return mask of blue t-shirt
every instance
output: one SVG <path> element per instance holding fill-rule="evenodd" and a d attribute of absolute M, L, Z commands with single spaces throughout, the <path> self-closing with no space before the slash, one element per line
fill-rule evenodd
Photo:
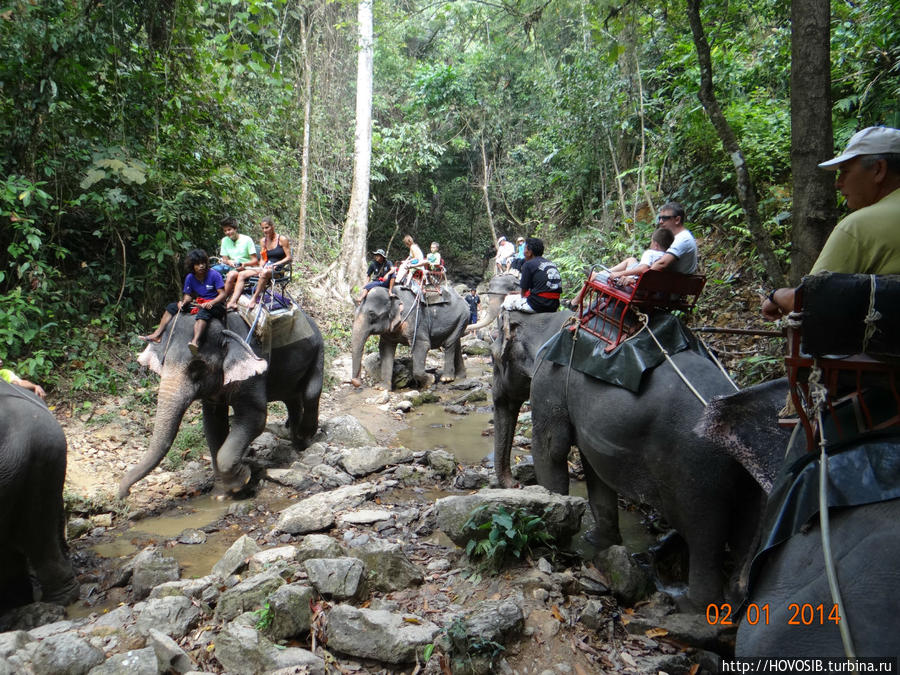
<path fill-rule="evenodd" d="M 183 289 L 183 293 L 196 297 L 208 299 L 212 299 L 216 297 L 219 289 L 224 287 L 224 282 L 220 273 L 216 269 L 208 269 L 204 281 L 199 281 L 192 272 L 186 275 Z"/>

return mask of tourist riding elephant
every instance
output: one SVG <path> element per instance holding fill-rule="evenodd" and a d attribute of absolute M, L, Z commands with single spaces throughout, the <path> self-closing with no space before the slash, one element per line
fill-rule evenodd
<path fill-rule="evenodd" d="M 896 591 L 900 580 L 897 565 L 900 549 L 900 437 L 897 433 L 872 436 L 835 447 L 829 454 L 828 488 L 831 550 L 841 602 L 841 611 L 836 610 L 826 573 L 818 508 L 818 449 L 807 455 L 803 433 L 794 435 L 785 465 L 792 471 L 781 470 L 783 451 L 777 453 L 778 462 L 759 463 L 758 446 L 767 442 L 746 416 L 732 411 L 733 401 L 723 399 L 711 405 L 699 430 L 713 438 L 727 439 L 725 447 L 766 484 L 775 486 L 766 522 L 793 526 L 780 534 L 767 528 L 763 533 L 765 551 L 754 560 L 745 606 L 733 605 L 730 620 L 739 624 L 735 653 L 740 656 L 786 657 L 842 657 L 846 655 L 839 626 L 847 628 L 857 656 L 900 658 L 900 643 L 897 639 L 896 625 L 900 604 Z M 812 497 L 779 516 L 786 485 L 792 495 Z M 879 492 L 886 501 L 873 501 L 869 489 Z"/>
<path fill-rule="evenodd" d="M 443 288 L 441 302 L 426 301 L 408 288 L 398 286 L 394 287 L 395 296 L 391 296 L 386 288 L 377 287 L 370 290 L 362 304 L 357 308 L 353 323 L 351 348 L 352 356 L 352 384 L 359 387 L 363 352 L 366 340 L 371 335 L 379 335 L 379 351 L 381 362 L 381 383 L 387 389 L 391 389 L 394 355 L 398 344 L 409 345 L 412 353 L 413 375 L 419 387 L 428 387 L 429 379 L 425 371 L 425 361 L 428 350 L 440 346 L 444 348 L 444 365 L 440 380 L 448 382 L 465 375 L 465 366 L 462 357 L 460 339 L 469 320 L 469 309 L 465 300 L 450 288 Z"/>
<path fill-rule="evenodd" d="M 149 448 L 142 460 L 123 477 L 119 485 L 119 497 L 126 497 L 132 485 L 153 470 L 168 453 L 187 407 L 196 399 L 202 402 L 204 428 L 216 481 L 227 492 L 239 491 L 250 478 L 250 470 L 242 461 L 250 442 L 265 429 L 268 401 L 283 401 L 287 409 L 287 422 L 293 444 L 299 449 L 305 448 L 317 430 L 320 397 L 323 379 L 324 345 L 318 326 L 297 308 L 291 317 L 269 315 L 272 331 L 266 348 L 253 336 L 249 344 L 242 339 L 249 329 L 236 311 L 226 314 L 227 328 L 218 320 L 210 321 L 198 355 L 193 356 L 188 346 L 193 334 L 194 318 L 180 313 L 168 323 L 159 343 L 150 343 L 137 360 L 160 375 L 155 422 Z M 229 427 L 229 406 L 234 412 Z"/>
<path fill-rule="evenodd" d="M 728 590 L 738 587 L 742 566 L 753 543 L 765 494 L 750 474 L 718 445 L 697 435 L 693 430 L 706 406 L 666 359 L 643 374 L 637 393 L 540 356 L 531 387 L 533 433 L 532 452 L 539 484 L 564 495 L 569 490 L 568 456 L 571 445 L 580 448 L 592 511 L 597 525 L 592 537 L 601 548 L 621 542 L 617 507 L 618 495 L 655 507 L 686 541 L 689 550 L 688 597 L 698 608 L 723 599 L 723 572 L 727 545 L 738 564 Z M 672 360 L 703 399 L 735 391 L 733 385 L 714 362 L 692 348 L 672 354 Z M 768 402 L 773 417 L 784 401 L 784 391 Z"/>
<path fill-rule="evenodd" d="M 538 350 L 548 339 L 557 333 L 573 313 L 566 311 L 562 312 L 530 314 L 524 312 L 515 311 L 504 313 L 498 337 L 491 345 L 493 366 L 492 379 L 492 390 L 494 429 L 494 458 L 495 472 L 500 486 L 508 488 L 516 486 L 510 469 L 510 456 L 516 425 L 521 407 L 530 396 L 532 372 Z M 499 316 L 503 299 L 510 293 L 519 290 L 518 277 L 512 274 L 500 274 L 492 278 L 486 292 L 488 299 L 485 315 L 481 321 L 466 328 L 469 332 L 478 330 L 490 324 Z"/>
<path fill-rule="evenodd" d="M 34 598 L 29 576 L 29 567 L 40 584 L 41 601 L 66 605 L 76 600 L 80 590 L 72 567 L 66 556 L 63 486 L 65 480 L 67 443 L 62 428 L 42 401 L 25 389 L 0 380 L 0 457 L 0 539 L 3 543 L 3 552 L 0 556 L 0 610 L 32 602 Z"/>

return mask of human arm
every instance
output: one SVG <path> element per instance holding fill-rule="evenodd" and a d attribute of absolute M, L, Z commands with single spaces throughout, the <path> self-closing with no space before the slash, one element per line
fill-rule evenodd
<path fill-rule="evenodd" d="M 794 310 L 795 296 L 795 288 L 781 288 L 774 290 L 762 300 L 761 310 L 764 317 L 773 321 L 778 319 Z"/>

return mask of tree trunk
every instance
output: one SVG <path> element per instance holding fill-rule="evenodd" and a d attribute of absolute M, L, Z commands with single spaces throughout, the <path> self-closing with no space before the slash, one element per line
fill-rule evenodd
<path fill-rule="evenodd" d="M 760 218 L 750 173 L 736 137 L 721 109 L 715 96 L 713 85 L 713 73 L 709 46 L 703 28 L 700 16 L 700 0 L 687 0 L 686 4 L 694 42 L 697 53 L 701 76 L 701 81 L 698 96 L 725 149 L 729 154 L 736 169 L 737 189 L 738 197 L 745 214 L 748 227 L 772 286 L 784 286 L 783 273 L 773 250 L 771 239 Z"/>
<path fill-rule="evenodd" d="M 792 0 L 791 116 L 792 133 L 791 142 L 791 163 L 793 183 L 793 214 L 790 283 L 796 285 L 802 276 L 810 270 L 835 222 L 835 206 L 834 173 L 818 169 L 817 163 L 832 156 L 833 144 L 830 86 L 830 0 Z"/>
<path fill-rule="evenodd" d="M 332 296 L 350 303 L 355 289 L 361 288 L 365 280 L 365 253 L 371 161 L 373 75 L 373 31 L 372 0 L 358 0 L 358 47 L 354 167 L 350 201 L 343 229 L 339 256 L 322 276 Z"/>
<path fill-rule="evenodd" d="M 302 147 L 301 154 L 301 189 L 298 220 L 298 230 L 296 248 L 296 258 L 303 261 L 307 228 L 307 219 L 309 184 L 309 151 L 311 116 L 312 79 L 311 75 L 312 67 L 308 46 L 309 26 L 305 15 L 301 13 L 300 22 L 300 33 L 303 63 L 303 108 L 304 114 Z"/>
<path fill-rule="evenodd" d="M 483 133 L 480 140 L 483 172 L 483 179 L 482 188 L 488 222 L 490 229 L 493 243 L 498 240 L 498 235 L 496 231 L 492 215 L 489 192 L 489 186 L 491 178 L 491 173 L 490 166 L 487 159 Z"/>

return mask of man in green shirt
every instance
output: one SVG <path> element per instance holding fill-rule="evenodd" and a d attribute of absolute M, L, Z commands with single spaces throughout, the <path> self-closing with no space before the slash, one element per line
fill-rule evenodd
<path fill-rule="evenodd" d="M 900 130 L 886 127 L 870 127 L 854 134 L 842 155 L 818 165 L 823 169 L 839 171 L 835 185 L 846 198 L 848 208 L 854 211 L 840 221 L 829 237 L 812 269 L 811 274 L 826 271 L 839 273 L 886 274 L 900 274 Z M 794 310 L 794 288 L 780 288 L 772 291 L 762 303 L 762 312 L 765 317 L 774 320 Z"/>
<path fill-rule="evenodd" d="M 241 271 L 246 267 L 254 267 L 258 265 L 258 255 L 256 251 L 256 246 L 251 237 L 238 233 L 236 219 L 232 217 L 226 217 L 221 222 L 224 235 L 220 245 L 220 263 L 212 267 L 224 276 L 233 270 Z"/>
<path fill-rule="evenodd" d="M 5 368 L 0 368 L 0 378 L 11 384 L 17 385 L 31 391 L 43 400 L 45 399 L 45 392 L 41 386 L 27 380 L 18 377 L 12 370 Z M 0 358 L 0 366 L 2 366 L 3 362 Z"/>

